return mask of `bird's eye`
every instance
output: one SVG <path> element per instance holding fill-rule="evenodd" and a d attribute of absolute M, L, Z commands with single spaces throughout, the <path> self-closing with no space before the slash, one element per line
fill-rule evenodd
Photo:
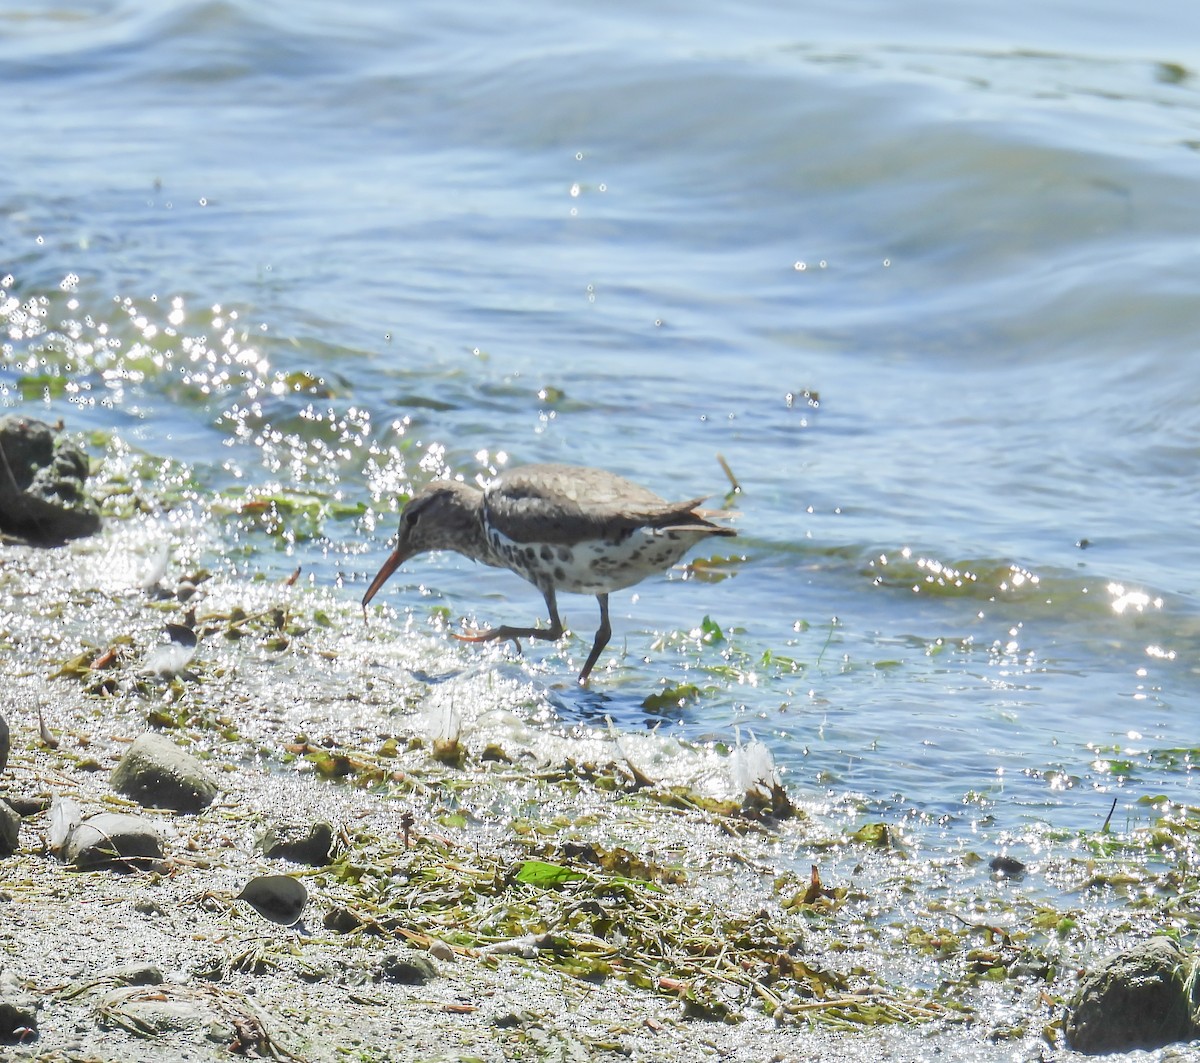
<path fill-rule="evenodd" d="M 419 518 L 419 512 L 414 510 L 408 510 L 403 515 L 403 519 L 406 525 L 411 528 L 411 527 L 415 526 Z"/>

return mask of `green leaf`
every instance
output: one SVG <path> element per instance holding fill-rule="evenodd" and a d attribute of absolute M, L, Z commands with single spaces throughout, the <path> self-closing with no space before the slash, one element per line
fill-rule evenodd
<path fill-rule="evenodd" d="M 296 393 L 301 393 L 323 398 L 333 397 L 334 393 L 332 389 L 324 378 L 304 370 L 297 370 L 285 375 L 281 381 L 286 388 Z"/>
<path fill-rule="evenodd" d="M 851 835 L 852 840 L 859 843 L 879 848 L 889 847 L 892 843 L 891 835 L 887 825 L 879 822 L 864 824 Z"/>
<path fill-rule="evenodd" d="M 587 876 L 581 872 L 559 865 L 537 860 L 528 860 L 522 864 L 516 877 L 518 881 L 544 888 L 552 888 L 567 882 L 585 879 Z"/>
<path fill-rule="evenodd" d="M 668 687 L 657 693 L 649 695 L 642 702 L 643 707 L 652 710 L 667 708 L 681 708 L 686 702 L 699 700 L 701 691 L 695 684 L 685 683 L 672 687 Z"/>
<path fill-rule="evenodd" d="M 24 399 L 31 401 L 61 397 L 66 391 L 68 380 L 65 376 L 45 374 L 36 376 L 28 375 L 20 377 L 18 381 L 18 386 Z"/>

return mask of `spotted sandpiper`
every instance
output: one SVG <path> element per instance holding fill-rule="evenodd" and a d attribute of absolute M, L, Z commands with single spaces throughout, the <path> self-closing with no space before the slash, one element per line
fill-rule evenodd
<path fill-rule="evenodd" d="M 467 641 L 530 638 L 558 641 L 564 630 L 555 599 L 558 591 L 596 595 L 600 610 L 600 624 L 578 682 L 584 683 L 611 636 L 608 593 L 632 586 L 677 562 L 692 545 L 709 536 L 733 536 L 737 532 L 710 519 L 714 514 L 698 509 L 703 498 L 671 503 L 637 484 L 601 469 L 555 464 L 535 464 L 508 470 L 481 490 L 471 484 L 450 480 L 434 481 L 415 494 L 401 512 L 398 542 L 361 599 L 364 609 L 398 566 L 419 553 L 449 549 L 491 566 L 508 568 L 533 584 L 543 593 L 549 614 L 549 628 L 499 626 L 459 637 Z"/>

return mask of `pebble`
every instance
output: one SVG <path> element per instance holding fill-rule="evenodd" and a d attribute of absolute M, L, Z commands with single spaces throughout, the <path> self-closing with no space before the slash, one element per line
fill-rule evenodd
<path fill-rule="evenodd" d="M 251 879 L 235 899 L 244 901 L 256 910 L 264 919 L 290 927 L 300 920 L 308 900 L 307 890 L 303 884 L 293 877 L 285 875 L 266 875 Z"/>
<path fill-rule="evenodd" d="M 206 1000 L 182 987 L 171 987 L 150 995 L 143 988 L 135 986 L 115 989 L 102 995 L 97 1011 L 102 1017 L 99 1024 L 126 1027 L 128 1023 L 141 1030 L 144 1036 L 160 1036 L 171 1035 L 188 1039 L 194 1044 L 204 1037 L 228 1045 L 236 1039 L 236 1030 L 231 1022 Z"/>
<path fill-rule="evenodd" d="M 69 834 L 63 846 L 62 858 L 81 870 L 155 870 L 163 858 L 162 841 L 154 825 L 143 817 L 119 813 L 100 813 L 85 820 Z"/>
<path fill-rule="evenodd" d="M 24 990 L 19 979 L 10 971 L 0 972 L 0 1042 L 27 1041 L 37 1038 L 37 1023 L 38 1003 L 36 999 Z"/>
<path fill-rule="evenodd" d="M 0 480 L 0 530 L 20 536 L 32 542 L 51 544 L 96 533 L 100 526 L 99 510 L 84 489 L 89 470 L 87 455 L 46 423 L 20 415 L 0 416 L 0 453 L 6 473 Z"/>
<path fill-rule="evenodd" d="M 20 816 L 5 802 L 0 799 L 0 856 L 7 856 L 12 854 L 17 850 L 19 843 Z"/>
<path fill-rule="evenodd" d="M 113 771 L 111 783 L 114 789 L 148 807 L 165 808 L 180 812 L 196 812 L 208 806 L 214 799 L 219 789 L 218 783 L 199 760 L 164 736 L 153 732 L 148 732 L 139 736 L 132 744 Z"/>
<path fill-rule="evenodd" d="M 318 867 L 328 864 L 334 829 L 328 821 L 318 821 L 310 826 L 292 825 L 278 825 L 267 831 L 260 840 L 260 848 L 266 857 L 278 859 L 283 859 Z"/>
<path fill-rule="evenodd" d="M 1126 1052 L 1136 1049 L 1154 1050 L 1175 1042 L 1194 1040 L 1200 1033 L 1192 1014 L 1190 994 L 1185 975 L 1190 959 L 1170 938 L 1157 937 L 1104 960 L 1085 976 L 1068 1012 L 1065 1030 L 1069 1045 L 1079 1052 L 1090 1054 Z"/>
<path fill-rule="evenodd" d="M 377 979 L 405 985 L 423 985 L 438 976 L 437 968 L 430 959 L 419 953 L 413 953 L 409 955 L 389 954 L 380 961 Z"/>

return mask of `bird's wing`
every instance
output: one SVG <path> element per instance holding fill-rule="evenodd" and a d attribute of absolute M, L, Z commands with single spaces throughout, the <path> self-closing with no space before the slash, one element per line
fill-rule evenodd
<path fill-rule="evenodd" d="M 485 505 L 489 522 L 511 540 L 522 542 L 534 541 L 565 545 L 596 537 L 630 531 L 643 527 L 690 531 L 705 530 L 717 534 L 732 534 L 731 530 L 712 524 L 694 511 L 703 498 L 671 503 L 637 484 L 603 470 L 557 465 L 538 465 L 519 468 L 505 474 L 487 490 Z"/>

